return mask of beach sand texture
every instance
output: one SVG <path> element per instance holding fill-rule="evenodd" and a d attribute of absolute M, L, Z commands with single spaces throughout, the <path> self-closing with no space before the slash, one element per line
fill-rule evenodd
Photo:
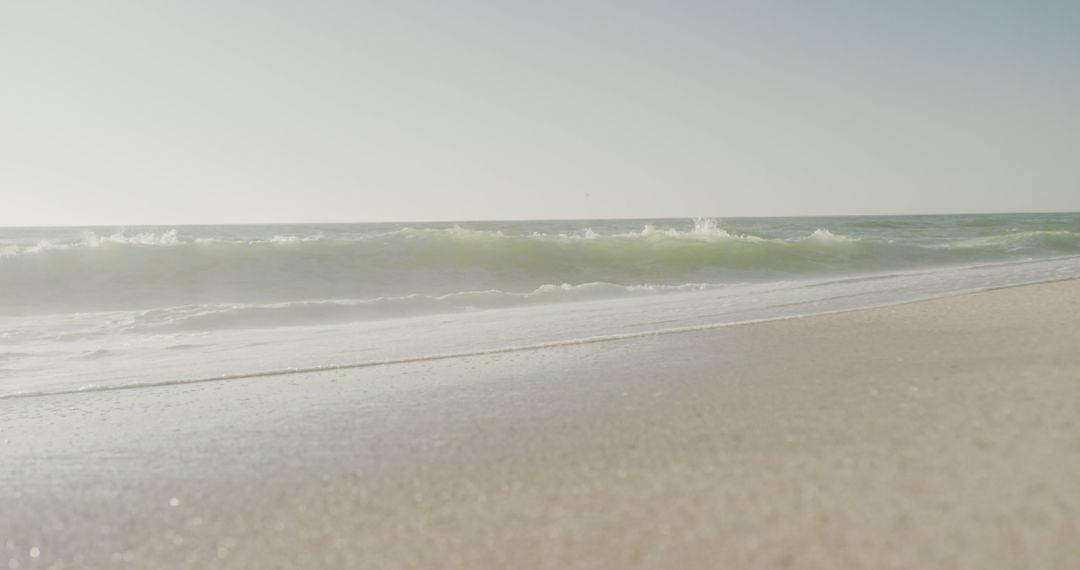
<path fill-rule="evenodd" d="M 992 291 L 890 307 L 696 332 L 488 356 L 302 375 L 0 401 L 0 567 L 17 568 L 641 568 L 1080 569 L 1080 280 Z"/>

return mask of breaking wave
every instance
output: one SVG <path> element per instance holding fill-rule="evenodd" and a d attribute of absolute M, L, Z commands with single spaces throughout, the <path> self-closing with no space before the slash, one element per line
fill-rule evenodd
<path fill-rule="evenodd" d="M 511 293 L 497 290 L 462 292 L 436 296 L 419 294 L 352 301 L 309 301 L 256 305 L 208 305 L 186 306 L 140 312 L 134 315 L 124 329 L 130 332 L 168 332 L 317 325 L 488 309 L 530 306 L 553 303 L 650 295 L 664 293 L 701 291 L 723 286 L 704 284 L 689 284 L 678 286 L 624 286 L 600 282 L 578 285 L 544 285 L 529 293 Z"/>
<path fill-rule="evenodd" d="M 200 307 L 189 315 L 174 314 L 169 326 L 277 322 L 285 315 L 324 315 L 316 319 L 351 319 L 395 315 L 676 291 L 681 288 L 817 276 L 839 275 L 1080 253 L 1080 233 L 1065 230 L 1008 232 L 951 240 L 890 239 L 818 229 L 795 236 L 780 237 L 725 230 L 715 220 L 699 219 L 688 229 L 657 228 L 648 224 L 634 232 L 597 232 L 589 229 L 564 233 L 509 234 L 494 230 L 412 227 L 339 236 L 274 234 L 257 239 L 187 236 L 179 229 L 101 235 L 86 231 L 78 240 L 2 246 L 0 256 L 0 314 L 7 315 L 150 309 Z"/>

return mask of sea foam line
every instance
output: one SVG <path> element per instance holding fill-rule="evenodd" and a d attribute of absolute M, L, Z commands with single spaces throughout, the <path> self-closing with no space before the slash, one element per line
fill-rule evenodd
<path fill-rule="evenodd" d="M 307 367 L 297 367 L 200 378 L 119 384 L 115 385 L 92 385 L 75 389 L 52 391 L 18 392 L 0 395 L 0 399 L 13 399 L 128 390 L 216 382 L 245 379 L 343 370 L 483 356 L 616 341 L 630 339 L 705 331 L 733 326 L 746 325 L 843 312 L 847 310 L 795 315 L 779 317 L 661 329 L 609 335 L 601 335 L 524 345 L 518 345 L 473 351 L 434 354 L 419 356 Z"/>
<path fill-rule="evenodd" d="M 199 378 L 106 385 L 94 385 L 68 390 L 24 392 L 0 394 L 0 400 L 44 397 L 153 388 L 278 376 L 335 371 L 493 355 L 652 337 L 708 331 L 730 327 L 837 314 L 855 311 L 898 306 L 930 300 L 1039 284 L 1053 283 L 1079 279 L 1075 277 L 1068 277 L 954 291 L 942 294 L 876 305 L 748 320 L 668 328 L 637 332 L 594 336 L 532 344 L 511 346 L 480 350 L 438 354 L 307 367 L 299 367 Z"/>

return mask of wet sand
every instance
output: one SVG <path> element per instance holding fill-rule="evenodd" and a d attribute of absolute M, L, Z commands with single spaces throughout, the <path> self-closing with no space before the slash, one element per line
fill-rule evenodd
<path fill-rule="evenodd" d="M 1041 568 L 1080 569 L 1080 284 L 1066 281 L 853 312 L 587 345 L 363 369 L 111 392 L 0 400 L 0 568 L 409 568 Z"/>

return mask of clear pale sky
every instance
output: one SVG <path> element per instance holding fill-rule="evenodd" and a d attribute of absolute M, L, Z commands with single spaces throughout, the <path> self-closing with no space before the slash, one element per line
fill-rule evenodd
<path fill-rule="evenodd" d="M 1080 2 L 836 2 L 342 1 L 98 1 L 6 0 L 0 7 L 0 225 L 151 224 L 625 217 L 863 214 L 1080 210 Z"/>

